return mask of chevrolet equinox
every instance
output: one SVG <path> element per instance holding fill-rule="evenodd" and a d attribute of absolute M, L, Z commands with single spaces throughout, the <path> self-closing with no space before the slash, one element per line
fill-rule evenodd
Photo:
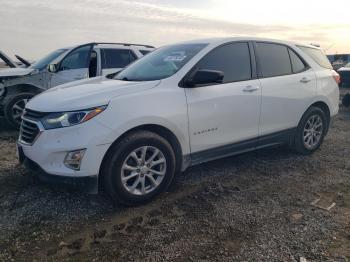
<path fill-rule="evenodd" d="M 322 51 L 317 47 L 282 41 L 256 38 L 221 38 L 185 42 L 160 48 L 128 66 L 112 79 L 102 79 L 67 88 L 63 85 L 48 90 L 29 101 L 23 114 L 19 140 L 17 146 L 20 161 L 43 172 L 46 177 L 77 178 L 91 181 L 96 192 L 100 185 L 117 202 L 128 205 L 135 205 L 147 202 L 167 188 L 176 172 L 184 171 L 188 167 L 208 161 L 270 146 L 287 145 L 300 154 L 310 154 L 319 148 L 329 128 L 331 118 L 337 114 L 339 105 L 338 75 Z"/>

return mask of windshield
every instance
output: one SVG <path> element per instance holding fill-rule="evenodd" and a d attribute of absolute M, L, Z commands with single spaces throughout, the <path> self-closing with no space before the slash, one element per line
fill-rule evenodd
<path fill-rule="evenodd" d="M 162 79 L 167 78 L 173 75 L 179 70 L 200 51 L 208 44 L 180 44 L 178 45 L 173 45 L 164 47 L 154 51 L 148 54 L 139 60 L 129 66 L 119 73 L 114 79 L 129 81 L 147 81 L 158 80 Z"/>
<path fill-rule="evenodd" d="M 43 58 L 39 60 L 30 66 L 30 68 L 41 70 L 47 67 L 48 64 L 54 60 L 63 53 L 69 49 L 59 49 L 52 52 Z"/>
<path fill-rule="evenodd" d="M 345 67 L 350 68 L 350 62 L 346 64 Z"/>

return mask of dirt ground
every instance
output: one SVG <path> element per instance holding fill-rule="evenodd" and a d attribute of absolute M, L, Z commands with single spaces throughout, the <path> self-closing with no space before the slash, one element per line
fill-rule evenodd
<path fill-rule="evenodd" d="M 284 148 L 268 149 L 215 161 L 195 167 L 178 176 L 170 189 L 150 204 L 134 208 L 125 208 L 113 205 L 106 196 L 87 195 L 76 189 L 59 187 L 40 182 L 35 176 L 18 165 L 15 153 L 15 142 L 17 134 L 1 124 L 0 137 L 0 261 L 210 261 L 302 261 L 304 257 L 309 261 L 350 261 L 350 111 L 342 108 L 320 150 L 311 156 L 298 156 Z"/>

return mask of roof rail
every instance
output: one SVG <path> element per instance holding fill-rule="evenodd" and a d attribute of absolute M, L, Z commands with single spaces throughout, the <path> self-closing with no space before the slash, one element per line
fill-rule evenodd
<path fill-rule="evenodd" d="M 117 45 L 132 46 L 141 46 L 149 48 L 155 48 L 154 46 L 148 45 L 139 44 L 127 43 L 119 43 L 103 42 L 94 42 L 91 44 L 97 44 L 95 45 L 104 44 L 113 44 Z"/>

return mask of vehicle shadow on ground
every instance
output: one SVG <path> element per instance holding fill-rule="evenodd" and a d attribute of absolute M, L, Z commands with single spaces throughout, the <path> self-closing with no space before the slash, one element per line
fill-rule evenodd
<path fill-rule="evenodd" d="M 209 183 L 209 181 L 218 179 L 218 177 L 227 175 L 227 170 L 230 170 L 230 176 L 240 176 L 240 172 L 247 167 L 254 169 L 256 165 L 263 165 L 266 163 L 275 162 L 287 160 L 292 161 L 296 158 L 300 157 L 295 154 L 288 148 L 282 146 L 280 147 L 268 148 L 233 156 L 211 161 L 200 165 L 191 167 L 187 171 L 176 174 L 176 175 L 172 183 L 164 194 L 171 196 L 173 194 L 181 193 L 184 186 L 197 185 Z M 85 189 L 80 187 L 79 184 L 55 184 L 43 181 L 38 178 L 38 174 L 34 171 L 29 171 L 22 168 L 27 182 L 35 187 L 38 187 L 54 196 L 68 198 L 75 199 L 76 201 L 83 202 L 96 201 L 103 206 L 109 206 L 108 211 L 116 211 L 124 207 L 118 204 L 112 202 L 107 193 L 100 189 L 98 194 L 88 194 Z M 261 172 L 258 176 L 278 176 L 278 174 L 266 173 Z M 157 197 L 155 201 L 165 196 Z M 73 202 L 71 208 L 75 208 Z M 69 205 L 65 207 L 69 209 Z"/>
<path fill-rule="evenodd" d="M 4 197 L 7 193 L 11 194 L 20 188 L 21 194 L 20 198 L 23 197 L 23 201 L 27 203 L 26 195 L 36 195 L 37 200 L 41 199 L 46 202 L 51 201 L 55 202 L 59 199 L 69 199 L 64 208 L 68 213 L 75 209 L 77 201 L 88 209 L 90 201 L 96 203 L 97 211 L 101 212 L 101 206 L 106 211 L 116 211 L 123 207 L 117 204 L 113 203 L 106 193 L 101 189 L 97 195 L 87 193 L 85 189 L 81 188 L 79 184 L 73 184 L 51 183 L 40 180 L 37 172 L 28 170 L 18 164 L 14 168 L 2 169 L 0 173 L 9 174 L 13 173 L 13 175 L 7 176 L 0 178 L 1 184 L 0 188 Z M 211 180 L 215 180 L 222 175 L 227 175 L 227 170 L 230 170 L 230 176 L 239 176 L 240 171 L 249 167 L 253 169 L 256 164 L 260 165 L 266 163 L 280 161 L 297 158 L 295 154 L 285 147 L 274 147 L 246 153 L 217 160 L 212 161 L 196 166 L 190 168 L 184 172 L 176 174 L 175 178 L 165 194 L 169 195 L 174 194 L 181 193 L 183 186 L 198 185 L 207 183 Z M 266 174 L 268 177 L 273 174 Z M 155 200 L 162 198 L 162 195 Z M 265 174 L 260 172 L 260 176 Z"/>
<path fill-rule="evenodd" d="M 4 118 L 0 117 L 0 138 L 13 137 L 19 136 L 18 135 L 18 130 L 15 129 L 7 124 Z"/>

